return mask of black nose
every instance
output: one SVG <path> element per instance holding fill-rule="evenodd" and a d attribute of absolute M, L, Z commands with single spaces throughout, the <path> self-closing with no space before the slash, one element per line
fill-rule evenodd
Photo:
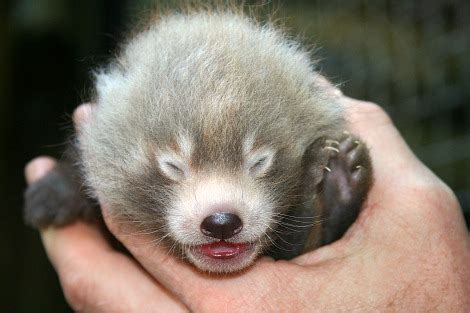
<path fill-rule="evenodd" d="M 228 239 L 239 233 L 242 229 L 242 222 L 238 216 L 234 214 L 230 213 L 215 213 L 205 218 L 201 224 L 201 229 L 202 233 L 208 236 L 219 239 Z"/>

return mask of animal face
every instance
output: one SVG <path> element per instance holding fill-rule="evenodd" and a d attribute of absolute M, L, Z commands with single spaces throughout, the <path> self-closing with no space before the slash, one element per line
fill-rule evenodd
<path fill-rule="evenodd" d="M 176 144 L 157 153 L 156 158 L 159 174 L 169 180 L 168 186 L 172 195 L 166 205 L 164 219 L 169 235 L 187 259 L 201 269 L 214 272 L 230 272 L 239 270 L 250 264 L 269 244 L 269 235 L 275 227 L 278 213 L 282 211 L 281 198 L 288 199 L 288 194 L 282 194 L 290 188 L 279 188 L 281 176 L 285 178 L 286 174 L 279 165 L 283 158 L 282 152 L 269 145 L 255 145 L 254 137 L 248 136 L 234 152 L 230 147 L 224 147 L 224 143 L 208 144 L 198 153 L 200 158 L 212 159 L 211 163 L 194 160 L 198 142 L 184 136 L 177 136 Z M 202 155 L 212 153 L 211 157 Z M 214 151 L 217 145 L 220 151 Z M 233 155 L 237 150 L 240 155 Z M 218 160 L 213 154 L 218 154 Z"/>
<path fill-rule="evenodd" d="M 241 122 L 229 123 L 207 119 L 205 124 L 189 130 L 175 127 L 181 131 L 172 134 L 155 136 L 150 132 L 127 123 L 123 119 L 112 122 L 122 135 L 105 138 L 91 134 L 102 124 L 94 120 L 81 132 L 82 150 L 87 160 L 93 160 L 86 165 L 98 164 L 98 168 L 88 167 L 88 185 L 94 186 L 98 197 L 106 199 L 115 213 L 143 228 L 143 232 L 154 236 L 153 242 L 166 242 L 170 253 L 175 252 L 202 270 L 214 272 L 231 272 L 243 269 L 271 245 L 276 235 L 276 227 L 286 210 L 295 206 L 302 199 L 298 193 L 301 178 L 302 154 L 298 152 L 299 143 L 285 140 L 283 128 L 276 130 L 258 125 L 241 127 Z M 256 129 L 259 131 L 250 133 L 245 129 Z M 127 136 L 135 138 L 131 141 Z"/>

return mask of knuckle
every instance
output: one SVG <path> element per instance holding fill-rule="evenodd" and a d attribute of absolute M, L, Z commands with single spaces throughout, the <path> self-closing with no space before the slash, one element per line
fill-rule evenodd
<path fill-rule="evenodd" d="M 356 123 L 354 122 L 360 123 L 365 120 L 369 121 L 372 120 L 378 123 L 383 124 L 392 124 L 392 120 L 386 111 L 380 106 L 373 102 L 361 101 L 356 100 L 356 101 L 347 107 L 348 111 L 348 117 L 352 123 Z"/>
<path fill-rule="evenodd" d="M 454 193 L 447 185 L 440 181 L 435 181 L 429 182 L 417 182 L 409 187 L 409 199 L 413 199 L 415 210 L 419 217 L 426 217 L 429 221 L 433 221 L 437 225 L 444 223 L 447 219 L 442 217 L 447 216 L 451 212 L 460 211 L 460 205 Z"/>
<path fill-rule="evenodd" d="M 376 117 L 380 117 L 381 119 L 385 119 L 390 120 L 390 118 L 388 114 L 382 107 L 375 103 L 371 102 L 361 102 L 361 103 L 358 107 L 359 110 L 363 113 L 368 115 L 372 115 Z"/>
<path fill-rule="evenodd" d="M 418 182 L 418 181 L 409 188 L 413 191 L 413 193 L 419 200 L 428 202 L 437 203 L 435 202 L 442 203 L 451 204 L 453 205 L 458 204 L 454 194 L 450 188 L 441 181 L 426 181 Z"/>

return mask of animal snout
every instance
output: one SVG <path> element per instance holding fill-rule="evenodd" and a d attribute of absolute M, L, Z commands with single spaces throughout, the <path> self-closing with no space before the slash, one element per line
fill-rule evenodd
<path fill-rule="evenodd" d="M 214 213 L 203 220 L 200 227 L 203 234 L 207 236 L 223 240 L 228 239 L 234 236 L 240 232 L 243 228 L 243 224 L 240 218 L 236 214 L 230 213 Z"/>

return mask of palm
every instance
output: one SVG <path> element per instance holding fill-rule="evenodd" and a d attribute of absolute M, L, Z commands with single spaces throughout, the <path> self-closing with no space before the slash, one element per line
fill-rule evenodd
<path fill-rule="evenodd" d="M 463 311 L 468 305 L 470 274 L 467 267 L 470 262 L 470 242 L 458 203 L 450 190 L 414 157 L 386 115 L 375 106 L 344 98 L 344 104 L 348 108 L 352 131 L 367 140 L 375 170 L 375 182 L 365 206 L 357 221 L 341 240 L 290 261 L 259 260 L 245 272 L 224 277 L 207 275 L 199 272 L 190 265 L 169 255 L 165 249 L 148 245 L 149 238 L 139 234 L 128 225 L 117 222 L 107 214 L 107 206 L 102 206 L 108 229 L 129 249 L 135 260 L 112 250 L 95 226 L 79 223 L 60 229 L 49 229 L 42 232 L 45 246 L 51 260 L 58 271 L 67 299 L 76 310 L 98 312 L 150 312 L 157 311 L 172 312 L 188 310 L 202 312 L 227 311 L 347 311 L 394 310 L 414 307 L 419 310 Z M 36 180 L 55 164 L 49 159 L 40 159 L 33 163 L 37 170 L 27 169 L 28 182 Z"/>

